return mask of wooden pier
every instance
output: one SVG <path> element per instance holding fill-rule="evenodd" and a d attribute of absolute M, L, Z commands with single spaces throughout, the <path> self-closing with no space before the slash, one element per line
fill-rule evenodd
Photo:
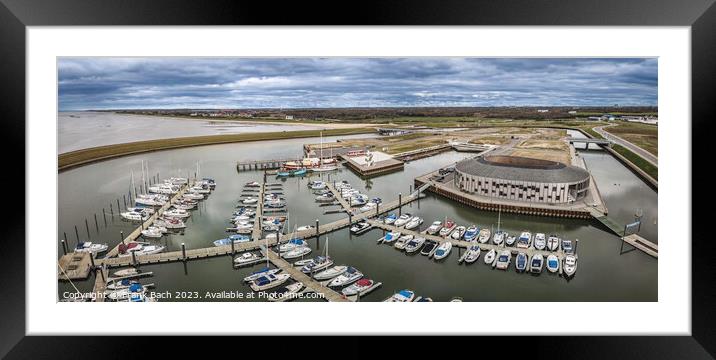
<path fill-rule="evenodd" d="M 344 164 L 350 169 L 363 178 L 367 178 L 401 170 L 404 168 L 404 162 L 394 158 L 376 162 L 371 166 L 360 164 L 347 155 L 339 155 L 339 158 L 346 162 Z"/>
<path fill-rule="evenodd" d="M 272 160 L 261 160 L 242 162 L 237 162 L 236 168 L 238 172 L 243 171 L 260 170 L 264 170 L 279 169 L 283 167 L 285 163 L 292 161 L 298 161 L 295 159 L 274 159 Z"/>
<path fill-rule="evenodd" d="M 266 251 L 269 261 L 289 275 L 295 280 L 300 282 L 309 289 L 317 293 L 322 295 L 325 300 L 332 302 L 348 302 L 349 300 L 341 294 L 323 285 L 318 281 L 303 273 L 299 268 L 295 267 L 287 261 L 281 258 L 275 253 L 275 252 L 268 250 L 270 251 Z"/>
<path fill-rule="evenodd" d="M 596 209 L 591 208 L 590 211 L 594 219 L 598 221 L 615 234 L 619 236 L 625 242 L 631 245 L 635 248 L 655 258 L 658 258 L 658 245 L 644 238 L 637 234 L 632 234 L 626 235 L 625 230 L 625 225 L 617 223 L 617 222 L 610 218 L 605 214 Z"/>
<path fill-rule="evenodd" d="M 81 252 L 79 253 L 73 252 L 62 256 L 59 260 L 58 265 L 60 269 L 58 272 L 58 280 L 66 280 L 87 279 L 91 271 L 91 254 L 86 252 Z"/>

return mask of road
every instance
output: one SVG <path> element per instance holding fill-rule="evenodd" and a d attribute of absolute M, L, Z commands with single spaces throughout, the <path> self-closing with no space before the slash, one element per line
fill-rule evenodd
<path fill-rule="evenodd" d="M 607 125 L 593 128 L 595 131 L 605 138 L 626 148 L 630 150 L 640 156 L 647 161 L 653 165 L 658 167 L 658 157 L 645 150 L 634 144 L 620 137 L 610 133 L 604 130 L 605 127 L 614 126 L 616 125 L 614 124 Z"/>

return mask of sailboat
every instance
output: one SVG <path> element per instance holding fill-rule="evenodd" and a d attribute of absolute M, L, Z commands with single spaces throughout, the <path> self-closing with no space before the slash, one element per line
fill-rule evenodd
<path fill-rule="evenodd" d="M 338 166 L 332 156 L 331 157 L 330 161 L 324 160 L 323 155 L 323 150 L 322 131 L 320 134 L 321 138 L 320 153 L 319 162 L 319 166 L 311 169 L 312 171 L 317 172 L 323 172 L 337 170 Z M 332 154 L 332 147 L 331 149 L 331 156 Z"/>

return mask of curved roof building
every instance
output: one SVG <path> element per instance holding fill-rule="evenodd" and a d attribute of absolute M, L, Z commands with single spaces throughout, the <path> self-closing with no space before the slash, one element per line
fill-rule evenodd
<path fill-rule="evenodd" d="M 521 157 L 498 155 L 493 155 L 466 159 L 456 164 L 456 175 L 454 179 L 456 187 L 463 191 L 479 195 L 520 201 L 550 203 L 565 203 L 583 198 L 589 186 L 590 176 L 589 172 L 581 168 L 551 161 Z"/>

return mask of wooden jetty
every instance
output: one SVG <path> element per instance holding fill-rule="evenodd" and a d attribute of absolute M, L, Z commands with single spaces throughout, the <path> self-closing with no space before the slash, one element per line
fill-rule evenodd
<path fill-rule="evenodd" d="M 263 207 L 264 209 L 263 201 L 265 189 L 265 183 L 261 183 L 260 190 L 258 195 L 259 201 L 256 208 L 256 213 L 254 217 L 254 227 L 252 232 L 252 236 L 251 236 L 253 240 L 260 240 L 262 233 L 262 229 Z"/>
<path fill-rule="evenodd" d="M 301 271 L 299 268 L 295 267 L 287 261 L 281 258 L 275 253 L 275 252 L 268 250 L 270 251 L 266 251 L 269 261 L 289 275 L 295 280 L 303 283 L 306 287 L 319 294 L 321 294 L 324 299 L 330 302 L 346 302 L 350 301 L 346 297 L 322 284 Z"/>
<path fill-rule="evenodd" d="M 95 283 L 93 289 L 93 291 L 95 302 L 104 302 L 105 298 L 105 291 L 107 286 L 108 272 L 105 267 L 100 267 L 95 270 Z"/>
<path fill-rule="evenodd" d="M 58 264 L 59 268 L 58 275 L 58 280 L 64 280 L 87 279 L 91 271 L 91 262 L 92 264 L 91 254 L 86 252 L 81 252 L 79 253 L 73 252 L 62 256 L 59 260 Z"/>
<path fill-rule="evenodd" d="M 345 165 L 359 175 L 360 177 L 365 178 L 371 177 L 388 173 L 401 170 L 404 168 L 404 162 L 393 158 L 376 162 L 370 166 L 366 164 L 360 164 L 347 155 L 339 155 L 339 159 L 343 160 Z"/>
<path fill-rule="evenodd" d="M 298 161 L 295 159 L 273 159 L 271 160 L 259 160 L 243 162 L 237 162 L 236 168 L 238 172 L 242 171 L 261 170 L 280 169 L 287 162 L 294 161 Z"/>
<path fill-rule="evenodd" d="M 596 209 L 592 208 L 589 210 L 594 219 L 598 221 L 615 234 L 621 237 L 622 241 L 627 243 L 649 255 L 655 258 L 658 258 L 658 245 L 644 238 L 637 234 L 632 234 L 626 235 L 626 229 L 625 225 L 620 224 L 610 218 L 605 214 Z"/>

